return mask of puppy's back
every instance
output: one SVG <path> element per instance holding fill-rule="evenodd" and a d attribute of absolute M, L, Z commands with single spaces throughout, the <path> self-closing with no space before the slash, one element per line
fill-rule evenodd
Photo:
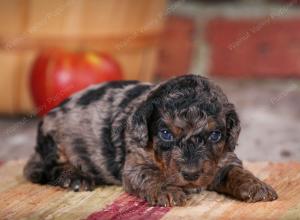
<path fill-rule="evenodd" d="M 96 183 L 121 184 L 121 173 L 125 158 L 124 129 L 126 129 L 126 124 L 128 116 L 134 107 L 151 88 L 151 84 L 144 84 L 137 81 L 115 81 L 92 86 L 78 93 L 67 99 L 45 116 L 39 126 L 38 133 L 36 152 L 25 168 L 25 176 L 33 182 L 46 183 L 60 176 L 52 170 L 63 170 L 62 165 L 71 166 L 94 178 Z"/>

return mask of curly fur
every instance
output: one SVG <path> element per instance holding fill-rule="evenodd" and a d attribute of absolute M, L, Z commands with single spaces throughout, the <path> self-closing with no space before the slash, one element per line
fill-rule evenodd
<path fill-rule="evenodd" d="M 136 81 L 115 81 L 92 86 L 72 96 L 46 115 L 39 125 L 37 139 L 36 152 L 28 162 L 24 170 L 25 177 L 35 183 L 58 185 L 75 190 L 91 190 L 95 186 L 102 184 L 114 184 L 123 185 L 126 191 L 145 199 L 152 205 L 183 205 L 188 197 L 188 192 L 192 189 L 207 189 L 228 194 L 242 200 L 249 201 L 272 200 L 277 198 L 275 191 L 269 186 L 259 180 L 248 171 L 244 170 L 241 162 L 234 153 L 240 131 L 240 122 L 234 107 L 219 87 L 206 78 L 193 75 L 185 75 L 157 84 L 143 83 Z M 158 133 L 163 129 L 168 129 L 175 138 L 170 143 L 161 139 Z M 208 138 L 215 129 L 221 132 L 221 139 L 215 143 Z"/>

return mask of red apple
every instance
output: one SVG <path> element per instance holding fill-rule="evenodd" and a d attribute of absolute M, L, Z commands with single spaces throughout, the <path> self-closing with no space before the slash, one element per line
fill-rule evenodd
<path fill-rule="evenodd" d="M 122 75 L 121 70 L 117 62 L 108 55 L 94 52 L 71 52 L 60 50 L 48 50 L 40 53 L 37 57 L 33 64 L 30 81 L 31 83 L 31 90 L 34 102 L 37 108 L 37 114 L 41 116 L 45 114 L 75 92 L 83 89 L 92 84 L 115 80 L 122 80 Z"/>

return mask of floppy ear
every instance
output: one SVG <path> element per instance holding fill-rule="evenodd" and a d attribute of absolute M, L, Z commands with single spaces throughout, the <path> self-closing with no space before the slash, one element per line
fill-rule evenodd
<path fill-rule="evenodd" d="M 240 121 L 238 116 L 236 112 L 233 104 L 229 103 L 228 103 L 224 105 L 225 109 L 226 125 L 226 146 L 230 151 L 234 151 L 235 147 L 237 144 L 238 139 L 241 128 L 240 125 Z"/>
<path fill-rule="evenodd" d="M 127 136 L 127 141 L 128 141 L 130 145 L 134 145 L 138 147 L 146 147 L 148 143 L 149 137 L 148 124 L 154 108 L 153 104 L 150 100 L 146 100 L 139 106 L 131 116 L 129 120 L 128 128 L 126 132 Z"/>

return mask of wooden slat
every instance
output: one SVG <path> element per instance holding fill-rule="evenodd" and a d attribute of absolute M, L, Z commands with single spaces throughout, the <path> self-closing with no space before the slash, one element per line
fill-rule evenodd
<path fill-rule="evenodd" d="M 26 5 L 27 1 L 25 0 L 11 0 L 9 1 L 0 1 L 0 8 L 2 9 L 0 15 L 0 23 L 1 21 L 0 30 L 0 36 L 6 36 L 17 35 L 19 36 L 24 31 L 24 24 L 26 19 L 24 18 L 26 9 L 25 5 Z"/>
<path fill-rule="evenodd" d="M 37 50 L 45 48 L 52 48 L 52 47 L 77 49 L 80 48 L 87 50 L 95 50 L 109 52 L 113 52 L 138 50 L 158 45 L 160 36 L 160 32 L 155 32 L 147 34 L 139 35 L 132 34 L 115 36 L 111 35 L 106 36 L 88 37 L 75 37 L 77 36 L 69 37 L 33 37 L 21 39 L 15 42 L 11 48 L 9 48 L 9 52 L 16 52 L 24 50 Z M 0 36 L 0 50 L 7 50 L 8 43 L 12 39 L 18 39 L 18 36 L 12 36 L 6 37 Z"/>
<path fill-rule="evenodd" d="M 26 51 L 25 50 L 24 55 L 22 55 L 20 59 L 19 68 L 17 73 L 17 77 L 15 81 L 19 83 L 18 95 L 19 99 L 16 104 L 17 105 L 16 109 L 16 113 L 18 112 L 22 112 L 28 114 L 34 112 L 33 102 L 31 94 L 30 85 L 30 79 L 32 64 L 35 58 L 36 54 L 36 52 L 32 51 Z"/>
<path fill-rule="evenodd" d="M 17 68 L 16 63 L 18 60 L 19 56 L 16 54 L 9 54 L 0 51 L 0 65 L 2 70 L 0 74 L 0 86 L 1 90 L 0 95 L 0 113 L 4 113 L 7 112 L 11 113 L 15 111 L 15 101 L 17 97 L 17 92 L 15 86 L 15 80 Z"/>

